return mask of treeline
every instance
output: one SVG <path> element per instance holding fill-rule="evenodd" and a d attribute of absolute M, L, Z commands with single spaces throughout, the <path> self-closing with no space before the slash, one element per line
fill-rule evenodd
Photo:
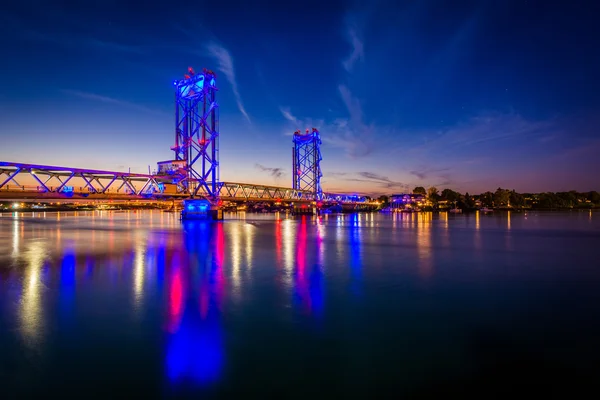
<path fill-rule="evenodd" d="M 467 210 L 484 207 L 491 208 L 502 208 L 519 209 L 523 208 L 538 209 L 558 209 L 591 208 L 600 207 L 600 195 L 597 191 L 585 192 L 570 191 L 566 192 L 518 193 L 514 190 L 499 188 L 494 192 L 488 191 L 478 195 L 463 194 L 449 189 L 444 189 L 440 192 L 435 186 L 427 189 L 423 187 L 417 187 L 413 190 L 413 194 L 423 196 L 428 207 L 437 208 L 454 207 Z M 390 198 L 385 195 L 378 199 L 389 205 Z"/>

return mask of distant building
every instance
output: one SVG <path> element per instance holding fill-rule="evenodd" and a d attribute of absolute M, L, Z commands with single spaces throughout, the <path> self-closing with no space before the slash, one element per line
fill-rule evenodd
<path fill-rule="evenodd" d="M 418 194 L 393 194 L 390 198 L 390 207 L 394 210 L 400 210 L 408 208 L 414 208 L 422 206 L 426 200 L 424 195 Z"/>

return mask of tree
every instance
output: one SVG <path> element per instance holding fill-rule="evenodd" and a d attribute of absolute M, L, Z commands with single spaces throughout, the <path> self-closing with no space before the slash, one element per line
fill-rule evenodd
<path fill-rule="evenodd" d="M 381 202 L 381 207 L 384 208 L 389 206 L 389 197 L 384 195 L 380 196 L 379 195 L 378 201 Z"/>
<path fill-rule="evenodd" d="M 592 191 L 588 193 L 587 199 L 596 204 L 600 203 L 600 193 L 599 193 L 596 191 Z"/>
<path fill-rule="evenodd" d="M 510 198 L 510 193 L 511 192 L 506 189 L 498 188 L 494 194 L 493 199 L 495 206 L 506 206 L 509 204 Z"/>
<path fill-rule="evenodd" d="M 436 187 L 432 186 L 427 191 L 427 198 L 430 202 L 435 203 L 436 203 L 439 197 L 438 190 Z"/>
<path fill-rule="evenodd" d="M 442 191 L 441 196 L 444 200 L 446 200 L 450 202 L 454 202 L 459 200 L 460 198 L 460 193 L 459 193 L 447 188 Z"/>
<path fill-rule="evenodd" d="M 426 195 L 427 193 L 425 188 L 423 187 L 417 187 L 413 190 L 413 194 L 417 194 Z"/>
<path fill-rule="evenodd" d="M 512 190 L 509 194 L 509 201 L 511 206 L 513 207 L 517 207 L 519 208 L 525 206 L 525 200 L 523 196 L 515 191 L 516 190 Z"/>
<path fill-rule="evenodd" d="M 468 192 L 467 192 L 464 197 L 464 205 L 466 209 L 471 209 L 475 208 L 475 202 Z"/>
<path fill-rule="evenodd" d="M 494 206 L 494 202 L 493 193 L 492 193 L 488 191 L 479 196 L 483 206 L 488 207 L 492 207 Z"/>

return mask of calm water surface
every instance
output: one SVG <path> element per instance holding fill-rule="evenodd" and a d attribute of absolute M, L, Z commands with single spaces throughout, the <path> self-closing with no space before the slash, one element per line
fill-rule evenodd
<path fill-rule="evenodd" d="M 481 398 L 509 385 L 538 385 L 537 389 L 578 382 L 577 389 L 597 378 L 600 347 L 600 213 L 577 212 L 480 215 L 417 214 L 396 216 L 368 214 L 287 219 L 284 215 L 230 215 L 223 223 L 180 222 L 176 213 L 148 212 L 117 212 L 5 214 L 0 217 L 0 375 L 2 398 L 24 398 L 62 392 L 61 397 L 87 398 L 90 393 L 119 397 L 167 398 L 194 394 L 196 398 L 234 397 L 262 394 L 264 398 L 349 397 L 373 398 L 375 394 L 394 393 L 393 397 L 466 393 L 477 387 Z"/>

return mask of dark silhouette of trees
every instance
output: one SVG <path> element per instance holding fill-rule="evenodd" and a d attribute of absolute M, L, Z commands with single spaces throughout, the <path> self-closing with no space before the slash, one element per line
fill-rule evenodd
<path fill-rule="evenodd" d="M 413 189 L 413 194 L 417 194 L 426 195 L 427 193 L 426 189 L 424 187 L 420 187 L 419 185 L 419 187 L 415 187 L 414 191 Z"/>

